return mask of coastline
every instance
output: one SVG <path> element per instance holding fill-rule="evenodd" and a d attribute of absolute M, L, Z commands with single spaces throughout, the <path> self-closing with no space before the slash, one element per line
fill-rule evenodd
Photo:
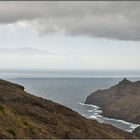
<path fill-rule="evenodd" d="M 116 139 L 133 138 L 138 138 L 134 133 L 130 133 L 126 132 L 107 124 L 101 124 L 94 120 L 90 120 L 80 115 L 80 114 L 65 106 L 43 98 L 33 95 L 29 93 L 24 90 L 23 86 L 6 81 L 0 79 L 0 121 L 0 138 L 11 139 L 34 139 L 32 138 L 41 139 L 77 139 L 82 138 L 93 139 L 100 139 L 102 138 L 107 139 L 111 139 L 118 138 Z"/>
<path fill-rule="evenodd" d="M 93 108 L 93 110 L 89 112 L 93 113 L 93 115 L 89 116 L 85 116 L 89 119 L 93 119 L 96 120 L 100 123 L 111 124 L 113 126 L 123 130 L 127 132 L 133 132 L 139 125 L 140 127 L 140 124 L 135 124 L 131 122 L 127 122 L 127 121 L 111 117 L 109 117 L 105 116 L 101 107 L 91 104 L 87 104 L 83 102 L 80 102 L 79 104 L 84 106 L 88 106 Z M 127 129 L 123 129 L 120 127 L 114 124 L 113 125 L 113 121 L 114 123 L 116 122 L 120 123 L 120 124 L 129 126 L 129 128 Z"/>

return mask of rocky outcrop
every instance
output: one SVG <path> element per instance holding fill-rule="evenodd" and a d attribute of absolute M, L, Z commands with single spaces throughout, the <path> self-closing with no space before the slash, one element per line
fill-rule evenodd
<path fill-rule="evenodd" d="M 137 138 L 133 134 L 125 132 L 116 128 L 112 127 L 111 125 L 101 124 L 95 121 L 89 120 L 83 117 L 76 112 L 66 107 L 48 100 L 38 97 L 32 95 L 24 91 L 24 87 L 6 81 L 0 80 L 0 138 L 30 138 L 28 139 L 35 138 L 71 138 Z"/>
<path fill-rule="evenodd" d="M 136 128 L 133 132 L 136 136 L 140 138 L 140 126 Z"/>
<path fill-rule="evenodd" d="M 103 111 L 103 114 L 108 117 L 112 117 L 114 118 L 126 120 L 126 121 L 136 123 L 140 123 L 140 81 L 132 82 L 124 78 L 122 81 L 121 81 L 116 85 L 108 89 L 100 90 L 98 90 L 89 95 L 84 103 L 97 105 L 101 107 Z"/>

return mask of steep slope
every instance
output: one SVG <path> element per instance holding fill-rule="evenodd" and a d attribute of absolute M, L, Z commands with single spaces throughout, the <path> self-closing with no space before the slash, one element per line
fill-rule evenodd
<path fill-rule="evenodd" d="M 79 114 L 68 108 L 48 100 L 38 97 L 32 95 L 24 91 L 24 87 L 16 84 L 11 83 L 6 81 L 0 80 L 0 138 L 136 138 L 133 134 L 127 133 L 120 130 L 109 125 L 103 124 L 99 124 L 99 123 L 95 121 L 89 120 L 79 115 Z"/>
<path fill-rule="evenodd" d="M 103 114 L 106 116 L 124 120 L 135 123 L 140 123 L 140 81 L 134 82 L 129 81 L 126 79 L 124 79 L 116 85 L 108 89 L 102 90 L 98 90 L 93 93 L 89 96 L 87 98 L 85 102 L 85 103 L 89 104 L 93 104 L 97 105 L 101 107 L 103 111 Z"/>

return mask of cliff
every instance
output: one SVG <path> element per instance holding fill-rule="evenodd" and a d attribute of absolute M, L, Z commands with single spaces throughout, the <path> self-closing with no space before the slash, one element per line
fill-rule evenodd
<path fill-rule="evenodd" d="M 101 107 L 105 116 L 126 120 L 126 121 L 136 123 L 140 123 L 140 81 L 132 82 L 124 78 L 122 81 L 121 81 L 116 85 L 108 89 L 102 90 L 98 90 L 94 92 L 90 95 L 87 98 L 85 102 L 88 104 L 93 104 L 97 105 Z"/>
<path fill-rule="evenodd" d="M 66 107 L 48 100 L 38 97 L 32 95 L 24 91 L 24 87 L 19 85 L 8 82 L 9 81 L 0 80 L 0 138 L 30 138 L 28 139 L 35 138 L 90 138 L 136 138 L 134 135 L 123 131 L 106 124 L 101 124 L 95 121 L 89 120 L 83 117 L 76 112 Z"/>

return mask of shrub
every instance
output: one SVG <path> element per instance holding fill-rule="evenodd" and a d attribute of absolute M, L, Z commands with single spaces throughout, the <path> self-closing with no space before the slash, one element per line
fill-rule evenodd
<path fill-rule="evenodd" d="M 31 128 L 32 128 L 32 126 L 29 122 L 25 121 L 23 123 L 26 127 Z"/>
<path fill-rule="evenodd" d="M 15 130 L 13 128 L 9 128 L 8 130 L 7 128 L 7 132 L 8 132 L 14 136 L 15 136 Z"/>
<path fill-rule="evenodd" d="M 4 113 L 4 108 L 0 103 L 0 112 Z"/>

